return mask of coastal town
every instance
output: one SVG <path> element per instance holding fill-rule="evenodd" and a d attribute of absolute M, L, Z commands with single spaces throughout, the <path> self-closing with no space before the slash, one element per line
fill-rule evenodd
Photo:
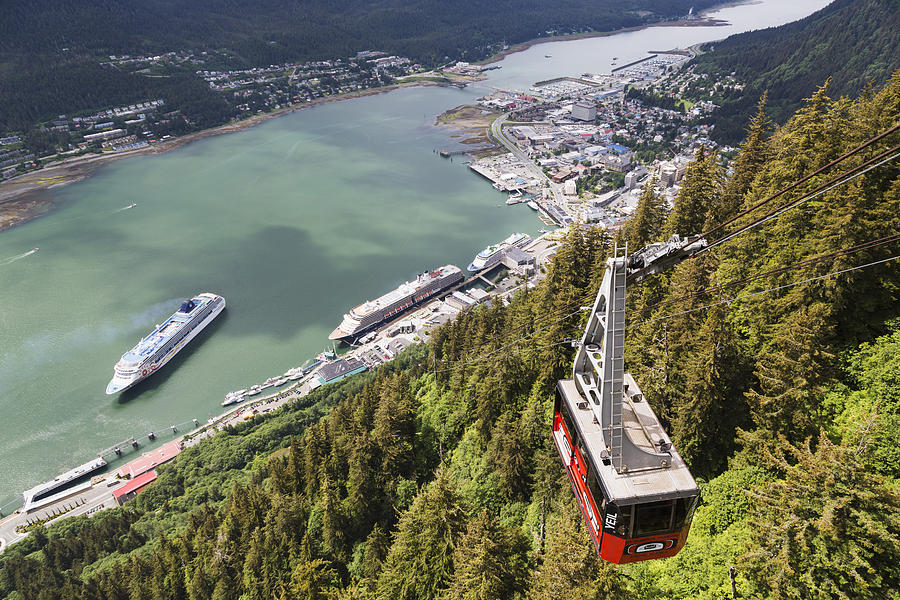
<path fill-rule="evenodd" d="M 695 78 L 673 77 L 691 56 L 688 52 L 653 53 L 644 60 L 604 75 L 584 74 L 580 77 L 564 77 L 536 83 L 526 91 L 498 91 L 477 100 L 480 107 L 501 112 L 490 125 L 494 139 L 508 152 L 483 157 L 471 163 L 471 169 L 489 179 L 496 189 L 510 193 L 508 204 L 526 201 L 539 210 L 548 223 L 565 226 L 571 223 L 596 224 L 615 231 L 636 209 L 643 184 L 654 177 L 658 192 L 671 204 L 687 167 L 699 147 L 718 148 L 709 136 L 710 130 L 702 118 L 717 107 L 711 102 L 688 103 L 674 100 L 673 86 L 683 87 Z M 666 86 L 648 96 L 645 91 L 665 77 Z M 732 153 L 733 148 L 723 147 L 719 152 Z"/>
<path fill-rule="evenodd" d="M 216 92 L 228 96 L 234 108 L 233 121 L 294 106 L 300 106 L 325 98 L 386 86 L 422 69 L 407 58 L 376 51 L 362 51 L 349 58 L 273 65 L 244 69 L 217 67 L 230 62 L 228 53 L 171 52 L 152 56 L 111 55 L 102 67 L 148 76 L 164 77 L 189 67 Z M 85 114 L 59 115 L 31 132 L 0 132 L 0 182 L 38 169 L 59 160 L 86 155 L 110 155 L 148 148 L 159 143 L 195 130 L 195 123 L 179 110 L 169 108 L 163 98 L 149 98 L 144 101 Z"/>
<path fill-rule="evenodd" d="M 484 304 L 504 303 L 521 288 L 534 286 L 543 277 L 562 236 L 571 224 L 587 224 L 616 231 L 635 210 L 643 186 L 652 179 L 657 193 L 671 204 L 690 160 L 699 147 L 716 148 L 702 117 L 716 108 L 712 102 L 677 101 L 676 92 L 696 83 L 699 78 L 681 70 L 692 54 L 688 51 L 655 52 L 628 65 L 610 64 L 610 72 L 541 80 L 525 90 L 498 90 L 477 99 L 475 105 L 453 109 L 473 117 L 482 131 L 466 130 L 478 142 L 461 150 L 441 151 L 443 157 L 466 154 L 470 169 L 490 181 L 494 188 L 509 195 L 506 204 L 528 203 L 545 226 L 536 240 L 519 233 L 481 252 L 491 257 L 490 264 L 452 286 L 352 338 L 345 350 L 328 349 L 296 368 L 225 396 L 225 412 L 206 421 L 171 426 L 172 440 L 121 467 L 92 476 L 78 475 L 79 485 L 44 492 L 41 499 L 0 520 L 0 544 L 14 543 L 36 526 L 80 514 L 89 515 L 127 502 L 156 479 L 155 468 L 208 436 L 301 399 L 314 390 L 388 362 L 412 344 L 427 342 L 433 329 L 453 319 L 462 312 Z M 174 53 L 155 57 L 110 56 L 111 67 L 152 71 L 175 63 L 192 65 L 214 91 L 240 99 L 240 112 L 254 114 L 316 101 L 322 97 L 387 85 L 422 69 L 404 58 L 367 50 L 348 60 L 276 65 L 245 70 L 216 69 L 195 56 Z M 168 111 L 162 98 L 78 116 L 61 116 L 47 127 L 66 142 L 55 148 L 61 155 L 83 153 L 115 154 L 145 148 L 178 134 L 187 123 L 178 111 Z M 10 178 L 41 166 L 41 159 L 28 151 L 19 135 L 1 138 L 3 177 Z M 440 77 L 459 85 L 477 82 L 491 66 L 456 63 L 426 76 Z M 156 432 L 137 439 L 133 437 L 98 454 L 93 468 L 156 441 Z"/>

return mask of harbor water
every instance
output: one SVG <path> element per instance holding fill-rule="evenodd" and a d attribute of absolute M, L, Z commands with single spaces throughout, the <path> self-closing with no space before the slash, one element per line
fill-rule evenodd
<path fill-rule="evenodd" d="M 508 206 L 486 180 L 467 169 L 462 158 L 440 159 L 433 150 L 455 147 L 451 129 L 433 126 L 437 114 L 473 100 L 490 86 L 525 89 L 540 78 L 608 71 L 615 55 L 621 64 L 650 50 L 684 47 L 739 31 L 778 24 L 799 18 L 827 4 L 824 0 L 766 1 L 723 9 L 717 16 L 734 22 L 730 27 L 663 27 L 599 38 L 539 45 L 505 59 L 484 84 L 465 89 L 414 88 L 322 105 L 276 118 L 241 132 L 199 140 L 169 153 L 116 161 L 83 182 L 42 192 L 56 206 L 49 215 L 0 234 L 0 444 L 0 505 L 14 499 L 21 491 L 92 458 L 100 450 L 123 439 L 220 412 L 224 394 L 284 372 L 318 353 L 347 308 L 388 291 L 423 270 L 449 263 L 465 267 L 477 251 L 517 230 L 535 235 L 542 224 L 525 204 Z M 123 395 L 103 394 L 117 358 L 179 307 L 181 299 L 205 290 L 224 295 L 229 308 L 161 371 Z"/>

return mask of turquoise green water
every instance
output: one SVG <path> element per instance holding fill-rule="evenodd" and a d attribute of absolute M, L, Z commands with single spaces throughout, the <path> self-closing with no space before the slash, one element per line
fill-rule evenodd
<path fill-rule="evenodd" d="M 222 395 L 281 373 L 316 354 L 350 305 L 378 296 L 425 269 L 449 263 L 465 266 L 479 249 L 517 229 L 533 233 L 542 225 L 525 205 L 505 206 L 503 196 L 462 164 L 439 158 L 431 150 L 451 145 L 447 130 L 432 126 L 435 112 L 468 100 L 466 92 L 442 89 L 414 89 L 317 107 L 273 120 L 241 133 L 201 140 L 172 153 L 111 164 L 87 181 L 52 192 L 62 201 L 55 213 L 0 235 L 0 337 L 3 341 L 0 357 L 0 486 L 7 497 L 124 438 L 219 412 Z M 223 294 L 228 310 L 165 368 L 122 398 L 103 393 L 118 357 L 176 309 L 181 298 L 206 289 Z M 39 246 L 38 252 L 12 262 L 8 259 Z"/>
<path fill-rule="evenodd" d="M 381 294 L 425 269 L 449 263 L 464 267 L 478 250 L 516 230 L 534 234 L 541 224 L 526 205 L 505 206 L 504 197 L 461 163 L 440 159 L 432 151 L 453 146 L 449 130 L 432 126 L 437 113 L 470 101 L 485 89 L 416 88 L 320 106 L 275 119 L 243 132 L 200 140 L 168 154 L 124 160 L 107 166 L 84 182 L 46 192 L 58 206 L 52 214 L 0 234 L 0 468 L 0 505 L 16 497 L 21 491 L 93 457 L 98 451 L 131 436 L 220 413 L 223 395 L 281 373 L 318 353 L 348 307 Z M 202 290 L 224 294 L 229 309 L 161 371 L 122 397 L 106 396 L 104 390 L 119 356 L 176 309 L 181 299 Z M 660 33 L 579 40 L 572 71 L 599 70 L 611 59 L 658 48 Z M 543 45 L 507 59 L 488 83 L 510 87 L 543 78 Z M 714 38 L 709 28 L 665 28 L 668 47 Z M 758 21 L 741 16 L 743 28 L 770 22 L 779 3 L 770 1 L 729 10 L 757 8 Z M 803 0 L 811 12 L 826 2 Z M 796 14 L 783 6 L 784 22 Z M 553 56 L 570 46 L 554 44 Z"/>

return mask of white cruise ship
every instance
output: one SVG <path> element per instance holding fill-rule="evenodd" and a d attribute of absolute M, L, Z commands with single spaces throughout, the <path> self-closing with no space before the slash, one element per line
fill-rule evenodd
<path fill-rule="evenodd" d="M 384 321 L 425 300 L 440 291 L 463 280 L 463 273 L 456 265 L 446 265 L 438 269 L 421 274 L 414 280 L 403 283 L 397 288 L 374 300 L 368 301 L 352 309 L 347 313 L 339 326 L 330 334 L 329 339 L 336 340 L 354 340 Z"/>
<path fill-rule="evenodd" d="M 153 373 L 164 365 L 204 328 L 221 313 L 225 306 L 225 299 L 221 296 L 210 293 L 201 293 L 190 299 L 184 301 L 178 311 L 130 350 L 116 363 L 113 377 L 106 389 L 106 394 L 114 394 L 124 391 Z"/>
<path fill-rule="evenodd" d="M 494 266 L 501 260 L 503 251 L 513 247 L 520 247 L 531 241 L 531 237 L 523 233 L 513 233 L 508 238 L 497 244 L 490 245 L 478 253 L 473 261 L 468 267 L 469 272 L 476 272 Z"/>

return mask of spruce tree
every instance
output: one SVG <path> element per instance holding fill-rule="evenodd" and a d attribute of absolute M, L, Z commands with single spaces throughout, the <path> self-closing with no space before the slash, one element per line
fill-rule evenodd
<path fill-rule="evenodd" d="M 867 471 L 859 460 L 857 443 L 847 447 L 833 444 L 823 435 L 815 452 L 807 444 L 798 449 L 782 439 L 775 452 L 765 455 L 769 468 L 783 475 L 778 481 L 769 482 L 752 490 L 752 514 L 750 519 L 754 548 L 739 571 L 757 587 L 759 596 L 776 600 L 800 598 L 878 600 L 895 597 L 900 586 L 900 493 L 884 479 Z"/>
<path fill-rule="evenodd" d="M 664 198 L 656 193 L 657 179 L 654 175 L 645 184 L 635 212 L 627 222 L 622 231 L 624 240 L 628 245 L 629 252 L 633 253 L 650 243 L 657 241 L 661 238 L 667 215 L 667 210 Z"/>
<path fill-rule="evenodd" d="M 454 550 L 454 563 L 455 569 L 447 590 L 440 595 L 441 600 L 506 600 L 522 593 L 526 587 L 529 543 L 519 530 L 502 526 L 492 514 L 485 509 L 469 523 L 467 530 Z"/>
<path fill-rule="evenodd" d="M 376 593 L 378 600 L 434 600 L 447 584 L 453 572 L 453 550 L 466 527 L 466 516 L 462 499 L 448 476 L 441 468 L 432 482 L 418 494 L 410 507 L 401 517 L 389 552 L 377 584 Z"/>
<path fill-rule="evenodd" d="M 633 597 L 628 591 L 623 576 L 611 565 L 602 561 L 597 555 L 589 535 L 584 527 L 582 517 L 573 499 L 569 496 L 549 523 L 545 549 L 540 565 L 533 572 L 532 581 L 527 593 L 527 598 L 535 600 L 566 600 L 577 598 L 587 600 L 625 600 Z"/>
<path fill-rule="evenodd" d="M 681 188 L 674 200 L 672 211 L 669 216 L 665 230 L 668 235 L 675 234 L 686 236 L 701 233 L 710 210 L 717 206 L 724 182 L 724 174 L 718 162 L 717 152 L 707 152 L 706 147 L 700 146 L 696 152 L 693 161 L 686 170 Z"/>

